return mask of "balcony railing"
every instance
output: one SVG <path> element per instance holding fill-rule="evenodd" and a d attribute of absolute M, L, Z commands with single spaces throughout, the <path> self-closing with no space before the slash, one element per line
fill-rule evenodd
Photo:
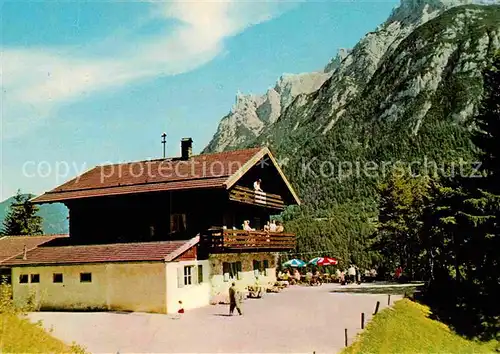
<path fill-rule="evenodd" d="M 279 195 L 265 192 L 257 191 L 241 186 L 235 185 L 230 191 L 229 195 L 229 199 L 235 201 L 244 203 L 249 204 L 259 205 L 271 208 L 283 210 L 285 206 L 282 197 Z"/>
<path fill-rule="evenodd" d="M 230 230 L 224 229 L 213 229 L 205 232 L 200 241 L 209 249 L 213 252 L 244 250 L 290 250 L 295 248 L 296 244 L 296 239 L 295 234 L 258 231 Z"/>

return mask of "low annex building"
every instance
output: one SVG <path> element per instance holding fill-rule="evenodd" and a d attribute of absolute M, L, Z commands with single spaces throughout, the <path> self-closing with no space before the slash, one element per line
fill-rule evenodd
<path fill-rule="evenodd" d="M 180 157 L 95 167 L 72 180 L 32 200 L 35 203 L 63 203 L 69 208 L 69 237 L 53 239 L 17 253 L 0 263 L 0 267 L 11 269 L 14 301 L 21 304 L 31 298 L 43 309 L 94 309 L 172 313 L 178 310 L 180 300 L 186 309 L 203 306 L 226 294 L 228 288 L 233 281 L 242 287 L 258 283 L 264 285 L 276 281 L 277 252 L 288 251 L 295 247 L 295 235 L 277 230 L 262 230 L 272 216 L 282 211 L 286 205 L 299 204 L 300 200 L 267 147 L 191 156 L 192 139 L 182 139 Z M 254 188 L 257 180 L 262 188 Z"/>
<path fill-rule="evenodd" d="M 181 298 L 186 308 L 194 308 L 208 304 L 210 291 L 208 260 L 196 260 L 198 238 L 184 241 L 173 241 L 52 247 L 40 247 L 6 261 L 5 264 L 12 267 L 13 289 L 14 301 L 21 305 L 32 297 L 41 309 L 120 310 L 164 313 L 177 311 L 177 301 Z"/>

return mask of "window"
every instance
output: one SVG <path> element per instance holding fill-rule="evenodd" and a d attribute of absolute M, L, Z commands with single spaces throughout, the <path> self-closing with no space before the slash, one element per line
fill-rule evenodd
<path fill-rule="evenodd" d="M 192 269 L 195 267 L 193 266 L 184 266 L 184 285 L 191 285 L 192 283 Z"/>
<path fill-rule="evenodd" d="M 185 232 L 186 230 L 186 214 L 171 214 L 170 217 L 170 232 L 173 233 L 178 233 Z"/>
<path fill-rule="evenodd" d="M 198 265 L 198 284 L 204 283 L 203 282 L 203 267 L 202 265 Z"/>
<path fill-rule="evenodd" d="M 24 283 L 28 283 L 28 278 L 29 280 L 28 274 L 21 274 L 19 278 L 19 283 L 26 284 Z"/>
<path fill-rule="evenodd" d="M 253 266 L 254 274 L 255 276 L 259 276 L 261 268 L 261 262 L 256 260 L 253 261 Z"/>
<path fill-rule="evenodd" d="M 235 279 L 240 279 L 241 277 L 242 267 L 241 262 L 231 262 L 233 263 L 228 262 L 224 262 L 223 265 L 223 271 L 224 281 L 228 282 L 227 281 Z"/>
<path fill-rule="evenodd" d="M 263 270 L 266 276 L 269 274 L 267 274 L 267 270 L 269 267 L 269 261 L 267 260 L 263 260 Z"/>
<path fill-rule="evenodd" d="M 63 283 L 63 274 L 61 273 L 54 273 L 53 276 L 53 283 Z"/>
<path fill-rule="evenodd" d="M 30 282 L 33 283 L 39 283 L 40 281 L 40 275 L 38 274 L 31 274 L 30 277 L 31 278 Z"/>
<path fill-rule="evenodd" d="M 199 264 L 197 269 L 195 265 L 190 265 L 188 266 L 181 266 L 177 268 L 177 275 L 178 287 L 181 288 L 185 286 L 193 285 L 198 283 L 196 282 L 202 282 L 203 278 L 202 266 Z"/>
<path fill-rule="evenodd" d="M 92 282 L 92 273 L 80 273 L 80 282 Z"/>

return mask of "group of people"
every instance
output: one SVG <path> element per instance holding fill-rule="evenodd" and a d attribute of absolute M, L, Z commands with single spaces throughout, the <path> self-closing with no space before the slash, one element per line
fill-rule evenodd
<path fill-rule="evenodd" d="M 267 222 L 263 229 L 264 231 L 275 232 L 284 232 L 284 228 L 282 224 L 278 221 L 272 220 Z"/>
<path fill-rule="evenodd" d="M 312 270 L 308 269 L 302 273 L 296 268 L 292 270 L 287 269 L 283 271 L 278 271 L 278 280 L 287 281 L 292 284 L 295 284 L 300 282 L 318 286 L 324 282 L 338 282 L 342 285 L 351 284 L 361 284 L 363 279 L 361 270 L 355 265 L 350 265 L 346 270 L 338 269 L 332 274 L 327 273 L 323 274 L 318 270 Z M 377 275 L 376 269 L 374 269 L 364 271 L 364 279 L 375 279 Z"/>
<path fill-rule="evenodd" d="M 284 226 L 278 221 L 272 220 L 267 222 L 264 226 L 263 231 L 270 232 L 277 232 L 279 233 L 284 232 Z M 250 227 L 250 221 L 245 219 L 242 225 L 244 231 L 255 231 L 255 228 Z"/>
<path fill-rule="evenodd" d="M 311 285 L 322 285 L 322 275 L 317 269 L 313 274 L 313 271 L 309 270 L 304 274 L 301 274 L 297 268 L 295 268 L 292 273 L 288 268 L 284 272 L 280 271 L 278 274 L 278 280 L 287 281 L 292 285 L 297 283 L 304 282 Z"/>
<path fill-rule="evenodd" d="M 361 273 L 358 267 L 354 265 L 350 265 L 347 270 L 348 271 L 338 269 L 336 270 L 336 274 L 339 281 L 341 285 L 345 285 L 351 283 L 355 284 L 353 283 L 361 284 Z M 347 276 L 346 278 L 346 274 L 347 272 Z"/>

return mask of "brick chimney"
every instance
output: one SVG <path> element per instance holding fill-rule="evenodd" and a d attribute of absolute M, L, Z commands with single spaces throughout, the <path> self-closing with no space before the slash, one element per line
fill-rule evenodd
<path fill-rule="evenodd" d="M 182 138 L 181 141 L 181 159 L 184 160 L 189 160 L 192 154 L 192 144 L 193 140 L 190 138 Z"/>

